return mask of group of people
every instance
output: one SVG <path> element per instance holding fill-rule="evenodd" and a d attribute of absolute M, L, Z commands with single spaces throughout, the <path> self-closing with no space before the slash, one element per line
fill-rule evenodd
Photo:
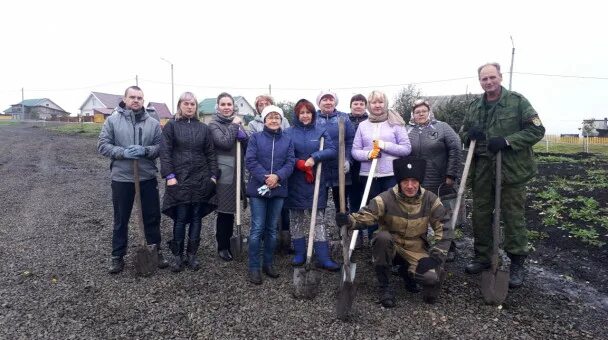
<path fill-rule="evenodd" d="M 460 174 L 462 142 L 477 141 L 471 174 L 473 193 L 473 225 L 475 240 L 475 255 L 465 272 L 473 274 L 488 268 L 492 241 L 491 230 L 493 186 L 493 164 L 496 152 L 502 151 L 504 160 L 502 199 L 505 234 L 504 248 L 512 259 L 512 287 L 520 287 L 525 277 L 524 261 L 528 252 L 524 218 L 525 184 L 535 173 L 532 146 L 543 137 L 544 129 L 535 111 L 524 97 L 501 86 L 500 65 L 492 63 L 480 66 L 478 76 L 485 94 L 470 105 L 459 135 L 446 123 L 436 120 L 428 101 L 421 99 L 413 102 L 409 123 L 390 108 L 386 94 L 374 90 L 368 97 L 358 94 L 350 99 L 351 113 L 337 111 L 338 96 L 330 91 L 322 91 L 316 99 L 317 110 L 312 102 L 302 98 L 294 105 L 294 118 L 291 126 L 271 96 L 258 96 L 255 102 L 257 114 L 246 130 L 229 93 L 221 93 L 217 98 L 215 115 L 208 125 L 198 120 L 198 101 L 192 93 L 186 92 L 179 97 L 176 115 L 162 129 L 143 107 L 143 91 L 137 86 L 127 87 L 122 103 L 105 122 L 99 137 L 98 151 L 111 159 L 112 196 L 114 219 L 110 273 L 122 272 L 127 246 L 127 228 L 135 194 L 133 168 L 138 163 L 146 242 L 158 247 L 159 267 L 178 272 L 187 267 L 196 271 L 201 265 L 196 255 L 200 244 L 202 218 L 216 210 L 216 236 L 218 257 L 231 262 L 230 244 L 237 206 L 249 204 L 251 213 L 248 243 L 248 281 L 261 285 L 263 274 L 273 279 L 279 276 L 273 262 L 279 236 L 290 239 L 294 251 L 292 266 L 305 264 L 308 230 L 315 211 L 314 254 L 316 266 L 334 272 L 341 266 L 332 259 L 326 227 L 329 223 L 325 212 L 330 189 L 336 208 L 339 212 L 338 175 L 341 169 L 346 173 L 347 213 L 335 213 L 337 226 L 366 230 L 379 287 L 380 301 L 384 307 L 395 307 L 395 295 L 389 284 L 390 270 L 395 267 L 410 292 L 422 291 L 424 301 L 435 302 L 446 274 L 444 264 L 453 248 L 453 232 L 450 221 L 451 214 L 442 203 L 441 188 L 454 188 Z M 167 261 L 160 250 L 160 211 L 173 220 L 173 237 L 168 243 L 171 255 Z M 338 162 L 339 121 L 344 121 L 345 164 Z M 155 160 L 160 159 L 160 175 L 167 182 L 161 207 L 159 196 Z M 237 163 L 249 172 L 247 181 L 237 176 Z M 369 195 L 363 203 L 362 192 L 368 180 L 372 182 Z M 317 181 L 322 185 L 315 200 L 314 188 Z"/>

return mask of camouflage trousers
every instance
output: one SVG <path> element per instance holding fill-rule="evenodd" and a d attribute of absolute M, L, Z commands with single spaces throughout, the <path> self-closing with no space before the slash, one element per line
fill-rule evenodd
<path fill-rule="evenodd" d="M 289 209 L 290 217 L 290 228 L 292 239 L 296 239 L 306 237 L 308 236 L 310 229 L 311 217 L 312 209 Z M 317 209 L 315 229 L 314 241 L 326 241 L 325 214 L 325 209 Z"/>
<path fill-rule="evenodd" d="M 493 243 L 492 231 L 495 200 L 495 184 L 494 171 L 477 171 L 473 180 L 473 199 L 472 220 L 474 236 L 474 246 L 476 259 L 485 262 L 489 261 L 491 256 Z M 512 185 L 503 183 L 501 194 L 501 222 L 503 234 L 503 249 L 510 254 L 519 255 L 527 255 L 529 251 L 527 230 L 525 222 L 525 213 L 526 191 L 525 184 Z"/>

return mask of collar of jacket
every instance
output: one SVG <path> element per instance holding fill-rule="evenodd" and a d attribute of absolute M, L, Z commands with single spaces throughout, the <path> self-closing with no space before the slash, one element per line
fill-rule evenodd
<path fill-rule="evenodd" d="M 332 118 L 338 115 L 339 111 L 336 109 L 334 109 L 334 111 L 330 113 L 324 113 L 320 110 L 317 111 L 317 115 L 321 116 L 322 117 L 327 119 Z"/>
<path fill-rule="evenodd" d="M 190 118 L 187 118 L 183 116 L 178 119 L 174 119 L 177 121 L 186 121 L 184 122 L 191 121 L 196 121 L 198 122 L 199 120 L 197 116 L 194 116 Z"/>
<path fill-rule="evenodd" d="M 349 115 L 349 118 L 351 121 L 352 122 L 360 123 L 365 120 L 368 119 L 368 114 L 366 111 L 363 115 L 359 116 L 356 116 L 352 115 L 352 111 Z"/>
<path fill-rule="evenodd" d="M 116 111 L 126 117 L 132 117 L 133 110 L 125 108 L 124 105 L 123 105 L 116 108 Z M 148 110 L 142 107 L 142 110 L 143 112 L 139 121 L 143 121 L 145 120 L 149 117 Z"/>
<path fill-rule="evenodd" d="M 276 130 L 272 130 L 265 126 L 264 125 L 263 131 L 268 134 L 272 137 L 277 137 L 281 136 L 282 132 L 282 130 L 280 127 Z"/>
<path fill-rule="evenodd" d="M 503 86 L 501 86 L 501 93 L 500 97 L 496 103 L 496 105 L 503 107 L 505 107 L 506 98 L 510 95 L 510 91 L 508 90 Z M 478 103 L 478 108 L 482 110 L 485 106 L 486 100 L 486 94 L 484 93 Z"/>
<path fill-rule="evenodd" d="M 405 196 L 405 194 L 401 192 L 400 188 L 399 183 L 393 187 L 393 192 L 396 196 L 398 200 L 405 202 L 407 204 L 414 204 L 419 202 L 420 201 L 423 194 L 426 190 L 420 186 L 417 194 L 413 197 L 409 197 Z"/>

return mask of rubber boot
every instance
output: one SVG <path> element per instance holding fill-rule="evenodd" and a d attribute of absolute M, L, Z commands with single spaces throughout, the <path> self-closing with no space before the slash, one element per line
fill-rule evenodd
<path fill-rule="evenodd" d="M 306 242 L 305 238 L 300 238 L 292 240 L 295 254 L 292 260 L 292 265 L 295 266 L 301 266 L 305 263 L 306 259 Z"/>
<path fill-rule="evenodd" d="M 381 304 L 386 308 L 391 308 L 395 307 L 396 303 L 394 294 L 389 284 L 390 267 L 384 266 L 375 266 L 375 270 L 376 274 L 379 284 L 379 299 Z"/>
<path fill-rule="evenodd" d="M 523 284 L 527 273 L 527 269 L 525 267 L 525 261 L 527 256 L 523 255 L 515 255 L 509 253 L 508 255 L 511 260 L 510 271 L 509 287 L 515 289 L 521 287 Z"/>
<path fill-rule="evenodd" d="M 334 272 L 338 271 L 340 269 L 340 265 L 333 261 L 330 256 L 329 245 L 328 241 L 321 242 L 314 242 L 314 251 L 316 259 L 316 266 L 323 269 Z"/>
<path fill-rule="evenodd" d="M 200 263 L 196 255 L 199 247 L 200 241 L 200 239 L 196 240 L 189 240 L 187 250 L 187 264 L 190 269 L 194 271 L 198 270 L 200 267 Z"/>
<path fill-rule="evenodd" d="M 421 291 L 421 289 L 419 285 L 418 285 L 416 281 L 408 271 L 408 265 L 402 265 L 400 266 L 399 267 L 399 276 L 401 276 L 404 282 L 405 287 L 406 291 L 410 292 L 411 293 L 417 293 Z"/>
<path fill-rule="evenodd" d="M 175 272 L 179 272 L 184 269 L 183 258 L 183 244 L 174 240 L 170 240 L 168 243 L 170 249 L 172 253 L 171 260 L 169 264 L 171 271 Z"/>

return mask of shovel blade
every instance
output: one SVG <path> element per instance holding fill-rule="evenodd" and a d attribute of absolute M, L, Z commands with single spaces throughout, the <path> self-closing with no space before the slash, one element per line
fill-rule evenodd
<path fill-rule="evenodd" d="M 343 264 L 341 268 L 340 275 L 340 280 L 339 289 L 343 289 L 342 288 L 345 282 L 354 282 L 356 271 L 356 263 L 351 262 L 349 266 L 347 266 Z"/>
<path fill-rule="evenodd" d="M 320 281 L 320 275 L 318 271 L 312 269 L 300 268 L 294 268 L 293 283 L 294 281 L 294 297 L 298 299 L 314 299 L 318 293 L 318 289 Z"/>
<path fill-rule="evenodd" d="M 137 274 L 141 276 L 149 276 L 155 273 L 158 267 L 158 251 L 155 245 L 138 246 L 135 255 L 135 269 Z"/>
<path fill-rule="evenodd" d="M 341 320 L 346 320 L 350 313 L 352 306 L 354 300 L 356 295 L 357 289 L 356 283 L 347 281 L 343 283 L 343 284 L 338 293 L 336 308 L 337 317 Z"/>
<path fill-rule="evenodd" d="M 235 259 L 239 259 L 242 257 L 243 247 L 243 238 L 240 236 L 232 236 L 230 240 L 230 251 L 232 255 Z"/>
<path fill-rule="evenodd" d="M 497 270 L 494 272 L 491 270 L 482 272 L 481 283 L 481 290 L 483 298 L 486 304 L 493 305 L 501 305 L 505 300 L 508 293 L 509 272 L 504 270 Z"/>

